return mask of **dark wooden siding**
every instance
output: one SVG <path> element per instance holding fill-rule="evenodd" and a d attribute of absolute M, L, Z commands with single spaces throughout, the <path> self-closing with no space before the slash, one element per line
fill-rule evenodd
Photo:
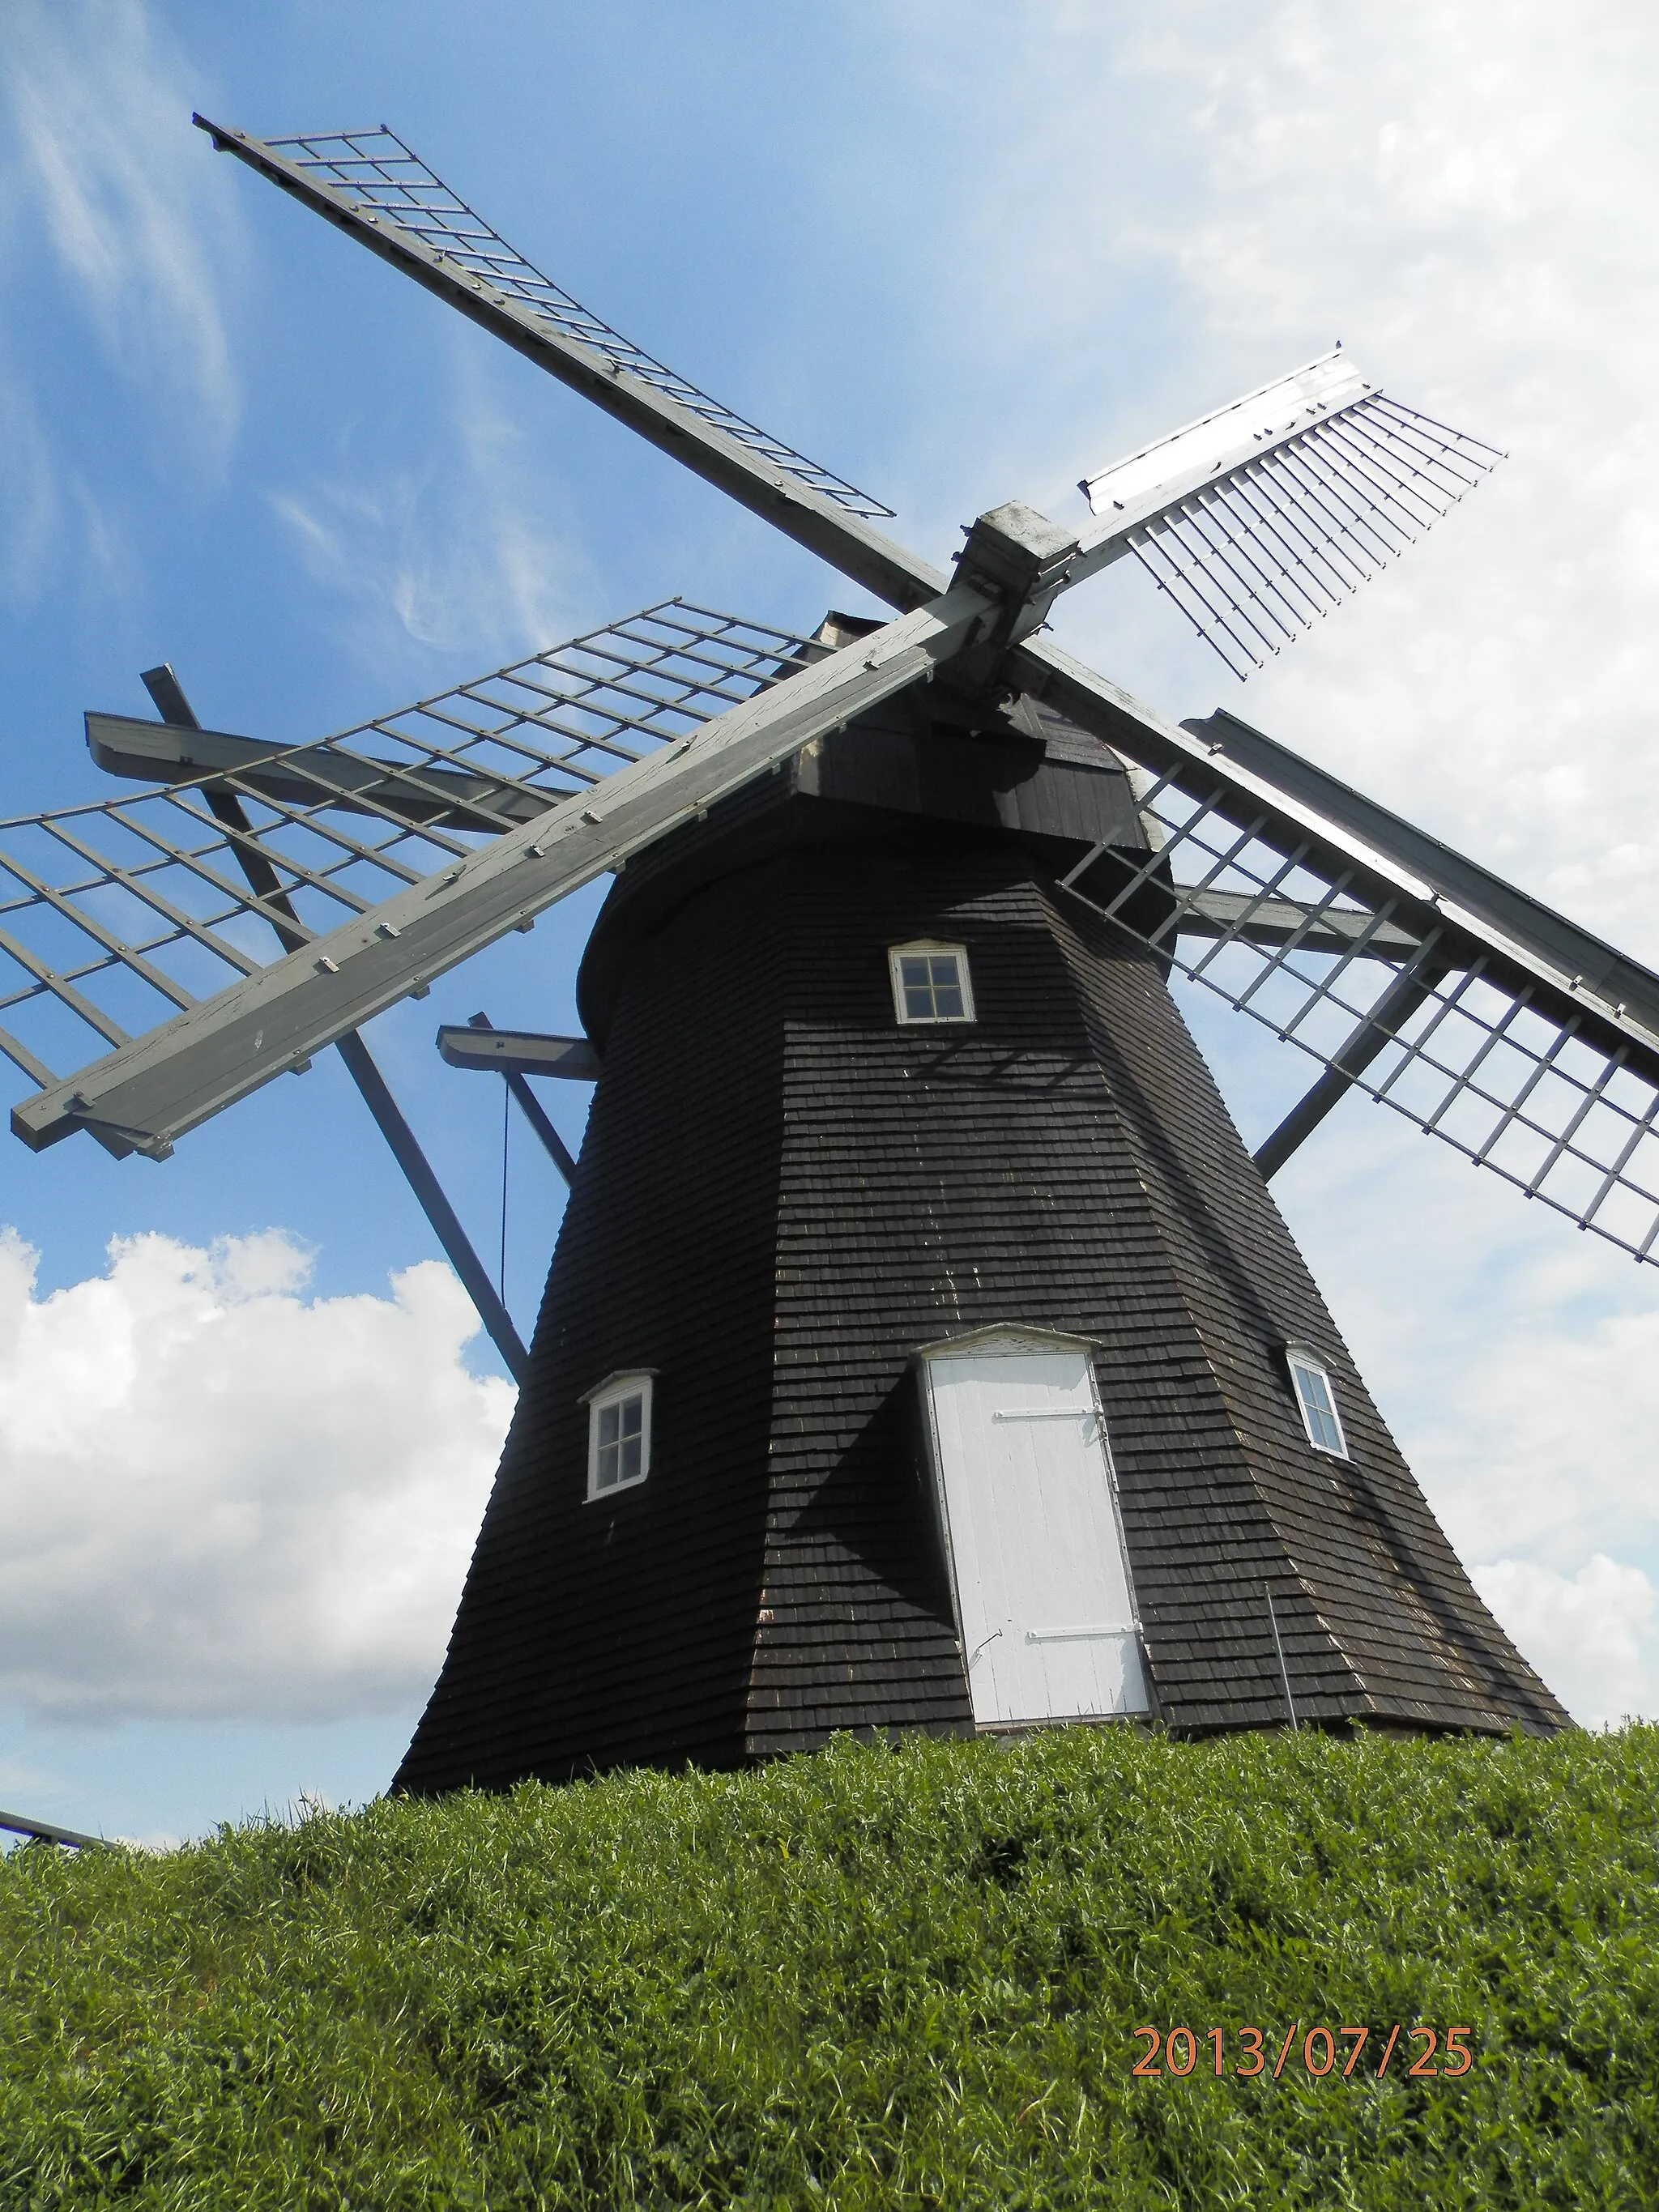
<path fill-rule="evenodd" d="M 605 1043 L 605 1065 L 514 1425 L 441 1678 L 398 1780 L 422 1790 L 637 1762 L 721 1764 L 819 1744 L 832 1729 L 968 1729 L 971 1713 L 921 1464 L 915 1348 L 998 1321 L 1091 1337 L 1122 1495 L 1126 1533 L 1162 1712 L 1181 1729 L 1277 1724 L 1285 1711 L 1263 1587 L 1272 1585 L 1303 1717 L 1445 1727 L 1559 1726 L 1565 1717 L 1480 1605 L 1388 1433 L 1151 957 L 1054 889 L 1046 842 L 803 794 L 780 776 L 707 828 L 681 833 L 612 896 L 584 975 L 584 1013 Z M 653 1475 L 639 1492 L 586 1505 L 584 1391 L 615 1368 L 659 1370 Z M 893 1018 L 886 950 L 921 934 L 968 945 L 979 1021 L 957 1031 L 901 1028 Z M 1308 1444 L 1282 1360 L 1285 1337 L 1312 1343 L 1329 1361 L 1354 1457 L 1345 1466 Z"/>
<path fill-rule="evenodd" d="M 778 1265 L 778 1364 L 764 1624 L 757 1645 L 750 1743 L 763 1753 L 819 1741 L 826 1717 L 867 1726 L 965 1726 L 970 1712 L 951 1612 L 915 1471 L 921 1426 L 912 1355 L 919 1346 L 994 1322 L 1017 1322 L 1097 1337 L 1130 1332 L 1139 1346 L 1136 1399 L 1164 1392 L 1210 1438 L 1209 1461 L 1246 1474 L 1219 1397 L 1180 1309 L 1178 1296 L 1026 854 L 1008 842 L 872 850 L 858 870 L 804 854 L 792 869 L 788 891 L 799 914 L 787 1031 Z M 968 946 L 978 1021 L 960 1031 L 901 1028 L 894 1018 L 886 950 L 921 934 L 962 941 Z"/>
<path fill-rule="evenodd" d="M 1435 1727 L 1561 1727 L 1566 1715 L 1501 1631 L 1468 1581 L 1376 1407 L 1271 1194 L 1255 1169 L 1154 963 L 1063 898 L 1054 902 L 1055 923 L 1171 1269 L 1292 1581 L 1287 1589 L 1231 1522 L 1233 1507 L 1151 1454 L 1120 1453 L 1145 1607 L 1156 1638 L 1159 1686 L 1170 1717 L 1194 1726 L 1237 1725 L 1248 1684 L 1261 1710 L 1282 1704 L 1260 1583 L 1272 1579 L 1298 1708 L 1307 1718 L 1370 1717 Z M 1307 1439 L 1281 1352 L 1286 1338 L 1308 1341 L 1329 1362 L 1352 1457 L 1346 1462 L 1316 1451 Z"/>
<path fill-rule="evenodd" d="M 832 856 L 799 856 L 788 880 L 796 970 L 789 991 L 779 1222 L 776 1393 L 765 1605 L 756 1661 L 752 1748 L 776 1752 L 820 1739 L 825 1725 L 951 1727 L 967 1712 L 959 1660 L 928 1575 L 935 1554 L 915 1500 L 915 1403 L 907 1362 L 918 1344 L 1001 1320 L 1092 1336 L 1160 1704 L 1173 1725 L 1198 1728 L 1282 1722 L 1286 1709 L 1264 1589 L 1273 1587 L 1298 1709 L 1306 1718 L 1447 1726 L 1559 1725 L 1563 1715 L 1480 1603 L 1389 1435 L 1151 957 L 1054 893 L 1024 854 L 1006 846 L 873 852 L 856 872 Z M 979 1022 L 959 1032 L 902 1030 L 893 1020 L 884 952 L 890 944 L 931 933 L 969 945 Z M 1353 1455 L 1346 1464 L 1313 1450 L 1295 1405 L 1281 1347 L 1295 1336 L 1330 1358 Z"/>
<path fill-rule="evenodd" d="M 775 1201 L 781 1127 L 781 954 L 775 936 L 758 931 L 742 881 L 704 890 L 678 927 L 633 948 L 531 1353 L 530 1369 L 473 1561 L 442 1676 L 398 1777 L 398 1786 L 420 1790 L 568 1774 L 629 1762 L 730 1764 L 742 1758 L 744 1705 L 762 1565 L 771 1376 Z M 653 1469 L 647 1483 L 610 1501 L 586 1502 L 586 1414 L 579 1397 L 612 1370 L 656 1367 Z"/>

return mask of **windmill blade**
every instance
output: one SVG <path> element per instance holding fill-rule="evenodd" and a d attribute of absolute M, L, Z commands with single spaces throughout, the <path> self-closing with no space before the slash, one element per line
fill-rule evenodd
<path fill-rule="evenodd" d="M 682 741 L 714 716 L 805 665 L 815 649 L 789 632 L 672 599 L 313 746 L 283 749 L 176 726 L 88 715 L 94 754 L 119 774 L 149 775 L 151 787 L 128 796 L 0 823 L 0 1051 L 46 1092 L 93 1055 L 140 1036 L 444 867 L 462 862 L 487 839 L 544 816 L 559 801 L 594 790 L 615 770 Z M 120 1132 L 99 1123 L 94 1133 L 118 1153 L 133 1148 Z"/>
<path fill-rule="evenodd" d="M 353 1030 L 335 1039 L 336 1048 L 478 1315 L 515 1382 L 522 1383 L 527 1367 L 527 1353 L 502 1297 L 489 1275 L 362 1036 Z M 307 938 L 270 860 L 260 849 L 241 796 L 221 782 L 206 786 L 203 794 L 214 817 L 233 835 L 231 849 L 246 880 L 265 909 L 283 918 L 272 925 L 283 951 L 295 951 Z M 144 671 L 141 678 L 167 726 L 192 739 L 202 727 L 170 665 Z"/>
<path fill-rule="evenodd" d="M 1442 515 L 1503 457 L 1497 449 L 1385 398 L 1336 350 L 1083 481 L 1102 527 L 1086 536 L 1055 588 L 1065 589 L 1128 554 L 1139 559 L 1237 675 L 1249 675 Z M 217 150 L 228 152 L 897 610 L 915 610 L 946 588 L 947 578 L 869 525 L 892 512 L 715 402 L 611 329 L 509 246 L 393 134 L 385 129 L 264 140 L 195 115 Z"/>
<path fill-rule="evenodd" d="M 1241 679 L 1297 638 L 1443 515 L 1504 458 L 1498 450 L 1384 397 L 1339 349 L 1084 480 L 1081 486 L 1103 527 L 1084 538 L 1071 581 L 1131 554 Z"/>
<path fill-rule="evenodd" d="M 270 814 L 352 813 L 379 821 L 492 834 L 530 820 L 659 744 L 672 742 L 813 655 L 813 647 L 792 634 L 675 599 L 306 747 L 279 746 L 222 732 L 93 712 L 85 716 L 88 749 L 106 773 L 149 783 L 202 781 L 264 801 Z"/>
<path fill-rule="evenodd" d="M 612 330 L 514 250 L 389 131 L 378 130 L 262 140 L 194 115 L 216 149 L 234 155 L 590 400 L 897 609 L 911 611 L 944 590 L 950 580 L 870 526 L 893 512 L 717 402 Z"/>
<path fill-rule="evenodd" d="M 94 871 L 65 893 L 29 870 L 2 834 L 5 865 L 22 892 L 11 904 L 71 928 L 70 958 L 46 958 L 0 935 L 0 955 L 21 949 L 22 977 L 0 1006 L 44 996 L 115 1048 L 70 1078 L 53 1079 L 42 1057 L 0 1034 L 2 1049 L 43 1087 L 11 1112 L 13 1131 L 37 1151 L 84 1126 L 151 1156 L 164 1157 L 178 1136 L 407 995 L 422 995 L 434 977 L 650 843 L 810 741 L 928 674 L 981 625 L 991 610 L 984 593 L 961 584 L 931 605 L 773 682 L 702 723 L 680 702 L 691 732 L 487 841 L 468 848 L 460 832 L 388 818 L 374 844 L 325 817 L 327 796 L 298 825 L 328 849 L 326 860 L 298 860 L 292 845 L 262 831 L 260 848 L 294 878 L 294 909 L 303 915 L 302 893 L 347 908 L 349 918 L 267 966 L 241 950 L 228 924 L 247 908 L 276 921 L 252 891 L 233 902 L 210 929 L 131 867 L 94 855 Z M 118 1023 L 82 986 L 107 969 L 123 986 L 142 981 L 181 1011 L 140 1033 Z M 160 964 L 158 952 L 205 934 L 240 978 L 202 1001 Z M 162 925 L 137 941 L 102 917 L 113 894 L 134 896 Z M 216 823 L 216 849 L 168 852 L 223 892 L 225 878 L 213 859 L 229 833 Z M 11 826 L 23 837 L 75 838 L 56 815 Z M 191 808 L 193 787 L 148 793 L 149 801 Z M 100 822 L 129 821 L 137 808 L 111 802 L 93 811 Z M 784 633 L 770 632 L 774 670 Z M 368 872 L 379 903 L 358 888 Z"/>
<path fill-rule="evenodd" d="M 1228 714 L 1174 726 L 1044 641 L 1020 647 L 1011 663 L 1033 695 L 1104 738 L 1144 773 L 1139 801 L 1156 850 L 1136 861 L 1100 848 L 1070 874 L 1066 886 L 1171 964 L 1305 1051 L 1325 1072 L 1256 1158 L 1270 1173 L 1350 1088 L 1361 1090 L 1639 1260 L 1656 1257 L 1659 1214 L 1659 975 Z"/>

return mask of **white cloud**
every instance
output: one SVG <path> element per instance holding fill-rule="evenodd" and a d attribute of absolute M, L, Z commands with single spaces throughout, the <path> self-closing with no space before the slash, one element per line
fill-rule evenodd
<path fill-rule="evenodd" d="M 1571 1578 L 1528 1561 L 1504 1559 L 1475 1571 L 1474 1579 L 1482 1597 L 1582 1724 L 1596 1728 L 1659 1714 L 1659 1594 L 1646 1572 L 1597 1553 Z"/>
<path fill-rule="evenodd" d="M 1419 1453 L 1446 1474 L 1444 1513 L 1466 1555 L 1479 1558 L 1522 1545 L 1559 1566 L 1581 1560 L 1598 1545 L 1641 1550 L 1659 1561 L 1659 1504 L 1653 1485 L 1653 1439 L 1659 1435 L 1659 1321 L 1647 1285 L 1631 1282 L 1631 1303 L 1620 1311 L 1610 1286 L 1585 1280 L 1591 1297 L 1581 1306 L 1573 1295 L 1577 1250 L 1548 1229 L 1506 1280 L 1490 1267 L 1468 1269 L 1481 1322 L 1482 1350 L 1473 1360 L 1462 1348 L 1440 1370 L 1437 1407 L 1417 1419 Z"/>
<path fill-rule="evenodd" d="M 209 1252 L 154 1234 L 112 1243 L 107 1273 L 41 1299 L 33 1296 L 34 1255 L 9 1231 L 0 1235 L 0 1693 L 48 1720 L 94 1722 L 134 1716 L 269 1720 L 337 1719 L 417 1703 L 433 1680 L 513 1403 L 508 1384 L 469 1375 L 461 1356 L 477 1317 L 448 1269 L 428 1261 L 392 1279 L 391 1297 L 308 1297 L 309 1258 L 281 1232 L 224 1240 Z"/>
<path fill-rule="evenodd" d="M 1077 520 L 1076 473 L 1341 337 L 1399 395 L 1510 448 L 1498 475 L 1387 576 L 1241 693 L 1126 568 L 1062 605 L 1062 637 L 1177 713 L 1226 703 L 1651 960 L 1659 944 L 1650 896 L 1659 810 L 1656 448 L 1659 445 L 1659 228 L 1650 220 L 1659 150 L 1644 106 L 1659 60 L 1659 16 L 1627 1 L 1576 15 L 1536 1 L 1406 0 L 1382 12 L 1291 0 L 1176 0 L 1132 12 L 1034 0 L 1014 32 L 1006 9 L 963 14 L 940 5 L 895 13 L 884 27 L 896 60 L 908 53 L 938 166 L 937 248 L 915 263 L 950 331 L 939 376 L 902 431 L 916 479 L 937 478 L 934 550 L 972 507 L 1019 493 Z M 1644 1494 L 1659 1406 L 1656 1281 L 1358 1101 L 1324 1128 L 1280 1186 L 1320 1279 L 1448 1529 L 1513 1632 L 1585 1718 L 1653 1698 L 1651 1624 L 1638 1584 L 1659 1582 L 1659 1520 Z M 349 610 L 354 647 L 393 660 L 403 641 L 501 656 L 562 633 L 571 560 L 521 478 L 522 450 L 469 375 L 459 343 L 456 428 L 430 474 L 343 453 L 279 496 L 313 569 Z M 215 380 L 211 231 L 234 194 L 197 202 L 165 160 L 167 226 L 133 221 L 135 238 L 174 237 L 203 313 L 182 316 L 179 352 L 143 315 L 170 295 L 166 251 L 151 281 L 106 250 L 126 174 L 97 99 L 137 100 L 213 184 L 131 0 L 57 9 L 13 0 L 1 66 L 52 94 L 19 110 L 35 198 L 105 334 L 131 329 L 146 373 Z M 65 1527 L 37 1556 L 44 1597 L 3 1650 L 9 1680 L 45 1649 L 86 1712 L 102 1709 L 57 1614 L 110 1638 L 112 1675 L 168 1645 L 124 1600 L 97 1516 L 158 1495 L 154 1475 L 96 1476 L 90 1444 L 76 1462 L 93 1534 Z M 236 1474 L 283 1531 L 275 1558 L 302 1564 L 313 1519 L 331 1533 L 363 1467 L 368 1501 L 399 1493 L 381 1443 L 398 1410 L 355 1425 L 340 1364 L 327 1359 L 333 1482 L 295 1502 L 273 1474 Z M 231 1343 L 261 1308 L 301 1334 L 319 1308 L 278 1281 L 240 1303 L 207 1260 L 162 1258 L 170 1297 L 222 1316 L 205 1340 Z M 170 1603 L 198 1603 L 206 1578 L 148 1537 L 137 1553 Z M 377 1345 L 420 1333 L 398 1299 L 337 1303 Z M 206 1545 L 223 1504 L 203 1462 L 184 1518 Z M 239 1683 L 234 1608 L 209 1611 L 204 1646 Z M 83 179 L 65 164 L 64 118 L 76 103 L 94 151 Z M 183 1711 L 203 1675 L 169 1658 L 158 1711 Z M 248 1681 L 269 1681 L 270 1615 L 252 1607 Z M 454 1587 L 434 1571 L 423 1649 L 435 1655 Z M 189 1423 L 204 1419 L 193 1362 L 166 1370 Z M 343 1582 L 319 1616 L 336 1649 L 356 1620 Z M 482 1475 L 453 1517 L 457 1561 L 474 1527 Z M 164 1432 L 165 1401 L 134 1381 L 148 1430 Z M 0 1546 L 0 1621 L 21 1620 Z M 28 515 L 52 490 L 21 475 Z M 249 1467 L 240 1427 L 223 1465 Z"/>
<path fill-rule="evenodd" d="M 1659 165 L 1646 92 L 1659 68 L 1659 16 L 1626 2 L 1582 16 L 1532 0 L 1490 7 L 1413 0 L 1380 12 L 1297 0 L 1187 0 L 1108 20 L 1066 2 L 1042 10 L 1045 34 L 996 94 L 1007 128 L 981 133 L 966 191 L 994 262 L 975 270 L 988 299 L 1037 304 L 1046 345 L 1011 316 L 1035 404 L 988 426 L 1006 484 L 1075 521 L 1074 475 L 1342 339 L 1365 368 L 1403 399 L 1510 449 L 1495 476 L 1381 579 L 1242 690 L 1127 570 L 1086 588 L 1056 615 L 1064 641 L 1179 714 L 1222 702 L 1645 959 L 1659 959 L 1659 915 L 1649 891 L 1659 860 L 1659 231 L 1650 220 Z M 1659 1667 L 1644 1592 L 1659 1581 L 1659 1511 L 1650 1478 L 1659 1410 L 1659 1276 L 1583 1237 L 1387 1114 L 1354 1101 L 1324 1127 L 1275 1188 L 1368 1376 L 1455 1543 L 1519 1643 L 1583 1719 L 1659 1705 Z M 1215 1010 L 1198 1024 L 1257 1141 L 1313 1071 Z"/>
<path fill-rule="evenodd" d="M 1205 188 L 1182 222 L 1147 223 L 1202 314 L 1218 398 L 1339 335 L 1400 396 L 1510 448 L 1498 474 L 1382 582 L 1247 688 L 1237 709 L 1650 960 L 1659 950 L 1649 885 L 1659 858 L 1659 642 L 1651 623 L 1659 562 L 1653 459 L 1659 447 L 1659 238 L 1649 220 L 1656 163 L 1643 88 L 1659 66 L 1659 21 L 1644 9 L 1612 9 L 1583 21 L 1532 0 L 1505 9 L 1500 39 L 1486 9 L 1424 4 L 1338 14 L 1295 0 L 1239 12 L 1206 3 L 1167 12 L 1139 49 L 1148 82 L 1180 101 Z M 1330 1255 L 1319 1271 L 1358 1338 L 1426 1489 L 1493 1611 L 1581 1721 L 1659 1711 L 1659 1648 L 1651 1572 L 1659 1571 L 1651 1441 L 1659 1431 L 1659 1317 L 1651 1273 L 1633 1268 L 1362 1107 L 1325 1138 L 1318 1208 Z"/>
<path fill-rule="evenodd" d="M 556 641 L 569 629 L 572 599 L 587 575 L 584 557 L 541 519 L 559 495 L 545 479 L 526 482 L 527 436 L 490 399 L 480 373 L 459 350 L 455 351 L 456 403 L 443 453 L 416 477 L 404 468 L 368 467 L 356 453 L 337 453 L 326 477 L 270 495 L 273 510 L 291 532 L 308 569 L 346 611 L 349 642 L 364 659 L 404 667 L 405 640 L 446 653 L 465 652 L 502 661 Z"/>
<path fill-rule="evenodd" d="M 136 574 L 125 532 L 88 477 L 82 457 L 84 425 L 71 415 L 76 374 L 39 365 L 91 326 L 109 370 L 163 404 L 148 420 L 144 434 L 165 451 L 170 472 L 212 472 L 222 465 L 237 422 L 238 401 L 219 301 L 239 233 L 233 208 L 214 184 L 200 137 L 190 127 L 191 98 L 180 64 L 153 37 L 141 0 L 9 0 L 0 48 L 0 595 L 23 606 L 40 599 L 67 545 L 98 581 L 131 585 Z M 43 343 L 62 301 L 66 312 L 53 343 Z"/>
<path fill-rule="evenodd" d="M 951 103 L 973 156 L 951 179 L 953 228 L 963 241 L 933 304 L 975 370 L 918 424 L 949 498 L 1024 496 L 1079 525 L 1077 475 L 1343 339 L 1362 366 L 1404 400 L 1510 449 L 1495 476 L 1381 579 L 1241 690 L 1128 563 L 1060 603 L 1061 638 L 1160 703 L 1188 714 L 1221 701 L 1650 958 L 1659 957 L 1659 926 L 1645 890 L 1659 854 L 1659 637 L 1650 617 L 1659 579 L 1659 228 L 1650 220 L 1659 163 L 1645 94 L 1659 67 L 1659 15 L 1627 0 L 1582 16 L 1536 0 L 1492 9 L 1465 0 L 1407 0 L 1382 11 L 1306 0 L 1172 0 L 1155 9 L 1107 11 L 1056 0 L 1032 8 L 969 99 L 937 51 L 938 10 L 918 11 L 895 34 L 928 100 Z M 940 538 L 966 514 L 941 506 Z"/>
<path fill-rule="evenodd" d="M 1659 856 L 1659 645 L 1650 617 L 1659 570 L 1654 465 L 1659 448 L 1659 236 L 1650 219 L 1656 162 L 1644 89 L 1659 67 L 1659 17 L 1633 6 L 1572 17 L 1540 0 L 1491 9 L 1410 0 L 1381 13 L 1284 0 L 1245 9 L 1197 0 L 1160 13 L 1133 58 L 1198 165 L 1200 190 L 1168 220 L 1149 210 L 1136 227 L 1193 297 L 1218 398 L 1341 337 L 1367 368 L 1403 398 L 1510 449 L 1497 475 L 1390 574 L 1250 686 L 1242 708 L 1375 792 L 1651 957 L 1659 945 L 1645 884 Z"/>
<path fill-rule="evenodd" d="M 235 221 L 189 121 L 192 104 L 181 65 L 158 47 L 140 0 L 12 0 L 8 10 L 0 83 L 15 131 L 6 185 L 31 234 L 41 224 L 74 301 L 92 319 L 109 356 L 124 373 L 161 382 L 175 410 L 185 399 L 192 452 L 220 453 L 234 425 L 238 401 L 219 305 L 219 263 L 227 258 Z"/>

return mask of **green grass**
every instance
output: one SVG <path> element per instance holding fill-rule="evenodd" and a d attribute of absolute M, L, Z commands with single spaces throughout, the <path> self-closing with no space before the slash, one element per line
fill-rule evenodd
<path fill-rule="evenodd" d="M 1066 1731 L 1021 1743 L 918 1743 L 895 1753 L 850 1744 L 742 1777 L 652 1775 L 250 1826 L 166 1856 L 21 1850 L 0 1867 L 0 2207 L 690 2206 L 976 2207 L 1650 2207 L 1659 2200 L 1659 1730 L 1541 1741 L 1337 1742 L 1314 1734 L 1185 1745 L 1131 1731 Z M 1470 2025 L 1476 2060 L 1460 2081 L 1375 2075 L 1376 2037 L 1351 2079 L 1309 2077 L 1296 2044 L 1281 2080 L 1215 2078 L 1207 2042 L 1190 2079 L 1133 2079 L 1135 2026 L 1258 2027 L 1278 2040 L 1290 2025 Z"/>

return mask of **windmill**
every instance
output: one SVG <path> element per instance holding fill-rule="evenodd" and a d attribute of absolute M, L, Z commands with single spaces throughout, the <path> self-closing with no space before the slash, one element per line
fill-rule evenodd
<path fill-rule="evenodd" d="M 442 1674 L 398 1780 L 422 1791 L 636 1762 L 732 1764 L 820 1743 L 833 1729 L 963 1732 L 1153 1713 L 1182 1731 L 1283 1723 L 1547 1731 L 1566 1717 L 1478 1600 L 1368 1395 L 1267 1188 L 1273 1174 L 1349 1091 L 1366 1092 L 1580 1225 L 1648 1260 L 1659 1231 L 1659 978 L 1226 712 L 1176 725 L 1067 654 L 1046 632 L 1061 594 L 1133 557 L 1239 674 L 1284 645 L 1475 485 L 1499 456 L 1369 385 L 1340 349 L 1085 480 L 1091 521 L 1073 531 L 1013 501 L 976 520 L 947 574 L 882 534 L 890 511 L 722 406 L 614 332 L 520 257 L 387 130 L 265 142 L 197 118 L 212 141 L 890 606 L 884 623 L 832 613 L 809 633 L 672 600 L 320 743 L 289 748 L 198 727 L 170 670 L 149 672 L 161 721 L 88 714 L 94 757 L 137 793 L 0 825 L 0 1049 L 33 1085 L 11 1125 L 36 1150 L 75 1133 L 159 1159 L 202 1121 L 337 1044 L 523 1387 Z M 522 1346 L 356 1033 L 367 1020 L 605 872 L 614 878 L 579 975 L 583 1039 L 450 1028 L 445 1057 L 508 1074 L 597 1081 L 534 1342 Z M 1252 1159 L 1169 993 L 1172 973 L 1204 985 L 1309 1055 L 1310 1087 Z"/>

